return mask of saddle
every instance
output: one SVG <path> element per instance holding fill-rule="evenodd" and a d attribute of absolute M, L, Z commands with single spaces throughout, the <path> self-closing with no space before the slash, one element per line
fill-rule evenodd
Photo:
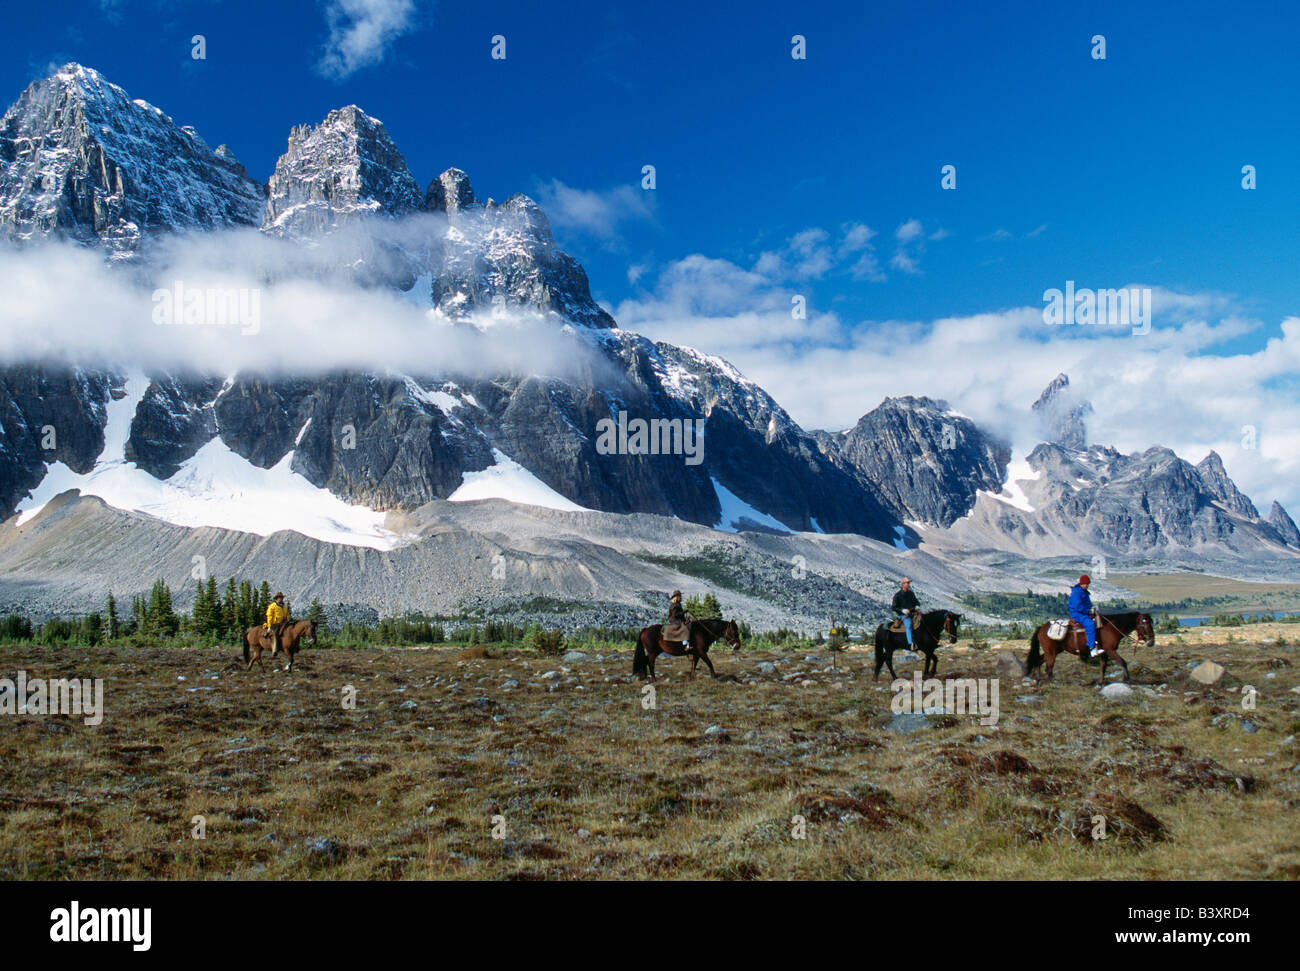
<path fill-rule="evenodd" d="M 1086 646 L 1086 633 L 1083 627 L 1072 618 L 1055 618 L 1049 624 L 1046 636 L 1053 641 L 1060 641 L 1073 644 L 1081 649 Z"/>
<path fill-rule="evenodd" d="M 893 633 L 904 633 L 904 618 L 895 618 L 890 624 L 888 630 Z M 919 628 L 920 624 L 920 615 L 917 611 L 911 615 L 913 630 Z"/>

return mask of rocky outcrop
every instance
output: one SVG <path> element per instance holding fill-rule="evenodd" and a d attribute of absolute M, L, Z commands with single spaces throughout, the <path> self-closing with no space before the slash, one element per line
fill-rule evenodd
<path fill-rule="evenodd" d="M 1086 417 L 1093 412 L 1091 404 L 1078 398 L 1069 385 L 1069 377 L 1063 373 L 1057 375 L 1032 405 L 1032 411 L 1040 420 L 1044 440 L 1071 449 L 1083 449 L 1087 447 Z"/>
<path fill-rule="evenodd" d="M 546 216 L 531 198 L 514 194 L 503 204 L 477 201 L 467 174 L 455 168 L 449 169 L 431 183 L 424 198 L 427 211 L 446 215 L 448 225 L 444 236 L 433 244 L 430 256 L 432 305 L 451 318 L 462 319 L 476 313 L 499 313 L 507 307 L 524 307 L 543 312 L 552 312 L 572 322 L 604 330 L 615 326 L 614 320 L 592 299 L 587 276 L 577 261 L 557 248 Z"/>
<path fill-rule="evenodd" d="M 971 419 L 951 411 L 946 402 L 911 396 L 885 399 L 880 406 L 862 417 L 854 427 L 840 433 L 816 432 L 820 449 L 837 464 L 848 467 L 865 479 L 868 486 L 900 519 L 947 526 L 971 510 L 979 491 L 1000 492 L 1010 458 L 1009 446 L 980 429 Z"/>
<path fill-rule="evenodd" d="M 1275 500 L 1272 504 L 1267 520 L 1275 529 L 1286 545 L 1293 547 L 1300 548 L 1300 532 L 1292 518 L 1281 504 Z"/>
<path fill-rule="evenodd" d="M 193 128 L 178 126 L 156 107 L 131 97 L 90 68 L 70 63 L 51 76 L 30 85 L 0 121 L 0 230 L 15 240 L 62 238 L 102 246 L 117 257 L 132 256 L 144 240 L 157 231 L 198 230 L 258 224 L 263 200 L 261 188 L 229 152 L 213 152 Z"/>
<path fill-rule="evenodd" d="M 0 367 L 0 513 L 7 517 L 22 498 L 44 478 L 48 463 L 61 462 L 77 472 L 88 472 L 103 449 L 107 401 L 123 394 L 123 380 L 104 372 L 62 367 L 24 366 Z"/>
<path fill-rule="evenodd" d="M 1246 517 L 1258 518 L 1258 511 L 1250 499 L 1242 493 L 1228 475 L 1221 458 L 1215 451 L 1211 451 L 1196 467 L 1208 492 L 1229 509 Z"/>
<path fill-rule="evenodd" d="M 352 219 L 380 215 L 396 218 L 420 211 L 424 202 L 418 183 L 382 123 L 354 105 L 332 111 L 318 126 L 301 125 L 292 129 L 285 154 L 281 156 L 268 183 L 262 225 L 266 232 L 297 239 L 315 239 L 333 232 Z"/>

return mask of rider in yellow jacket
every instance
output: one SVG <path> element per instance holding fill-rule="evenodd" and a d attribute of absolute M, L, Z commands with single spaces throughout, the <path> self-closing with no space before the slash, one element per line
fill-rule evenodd
<path fill-rule="evenodd" d="M 265 629 L 273 636 L 273 655 L 279 648 L 279 636 L 282 625 L 289 619 L 288 609 L 284 606 L 284 596 L 283 592 L 277 592 L 267 608 Z"/>

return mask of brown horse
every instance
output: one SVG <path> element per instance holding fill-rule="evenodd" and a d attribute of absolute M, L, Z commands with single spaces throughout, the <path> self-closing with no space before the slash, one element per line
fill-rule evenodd
<path fill-rule="evenodd" d="M 282 625 L 279 636 L 279 644 L 275 644 L 275 638 L 260 625 L 248 628 L 245 633 L 243 655 L 247 665 L 246 670 L 251 670 L 252 664 L 255 660 L 264 671 L 264 665 L 260 657 L 265 649 L 269 649 L 273 657 L 278 649 L 283 649 L 289 660 L 285 670 L 291 672 L 298 642 L 307 637 L 315 644 L 317 635 L 317 622 L 313 620 L 301 620 Z"/>
<path fill-rule="evenodd" d="M 687 647 L 683 647 L 680 642 L 665 641 L 662 637 L 662 624 L 650 626 L 640 632 L 634 654 L 633 674 L 645 681 L 647 674 L 650 680 L 655 680 L 654 659 L 662 653 L 672 656 L 690 655 L 692 659 L 690 676 L 693 680 L 699 660 L 703 659 L 714 678 L 718 676 L 707 654 L 710 645 L 721 638 L 735 650 L 740 648 L 740 635 L 735 621 L 727 621 L 719 619 L 691 620 L 688 631 Z"/>
<path fill-rule="evenodd" d="M 1130 634 L 1136 634 L 1137 641 L 1150 649 L 1156 645 L 1151 614 L 1136 612 L 1110 614 L 1098 614 L 1096 642 L 1105 652 L 1101 659 L 1100 676 L 1095 684 L 1103 685 L 1108 661 L 1113 660 L 1123 667 L 1125 683 L 1130 681 L 1128 665 L 1118 653 L 1118 646 L 1121 640 Z M 1054 663 L 1058 654 L 1068 652 L 1088 661 L 1085 630 L 1072 625 L 1061 640 L 1054 640 L 1046 635 L 1050 624 L 1046 623 L 1036 629 L 1030 640 L 1030 650 L 1027 663 L 1027 674 L 1032 674 L 1039 665 L 1045 663 L 1047 680 L 1052 680 Z"/>

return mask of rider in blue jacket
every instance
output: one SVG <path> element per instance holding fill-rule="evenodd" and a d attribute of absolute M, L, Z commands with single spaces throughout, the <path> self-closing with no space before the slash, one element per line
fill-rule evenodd
<path fill-rule="evenodd" d="M 1092 657 L 1097 657 L 1105 653 L 1096 646 L 1096 626 L 1092 618 L 1094 608 L 1089 593 L 1090 577 L 1085 574 L 1080 576 L 1078 583 L 1071 588 L 1068 604 L 1068 615 L 1083 627 L 1086 633 L 1088 648 Z"/>

